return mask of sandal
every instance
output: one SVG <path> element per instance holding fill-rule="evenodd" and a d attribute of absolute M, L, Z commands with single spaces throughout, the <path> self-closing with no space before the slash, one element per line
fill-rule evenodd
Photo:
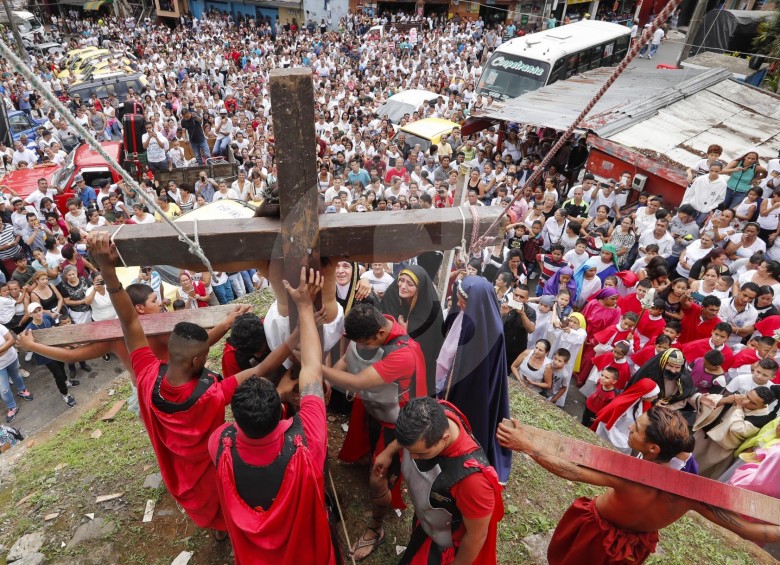
<path fill-rule="evenodd" d="M 19 410 L 19 406 L 17 406 L 12 410 L 7 411 L 6 421 L 8 424 L 12 423 L 16 416 Z"/>
<path fill-rule="evenodd" d="M 31 401 L 34 399 L 33 394 L 28 390 L 26 390 L 21 392 L 17 392 L 17 396 L 22 399 L 27 401 Z"/>
<path fill-rule="evenodd" d="M 366 530 L 372 530 L 377 536 L 369 540 L 365 538 L 365 531 L 361 535 L 351 552 L 353 556 L 356 551 L 363 548 L 371 547 L 371 552 L 360 558 L 353 558 L 357 561 L 362 561 L 371 555 L 376 548 L 384 542 L 386 535 L 386 533 L 382 527 L 378 530 L 369 526 L 366 526 Z"/>

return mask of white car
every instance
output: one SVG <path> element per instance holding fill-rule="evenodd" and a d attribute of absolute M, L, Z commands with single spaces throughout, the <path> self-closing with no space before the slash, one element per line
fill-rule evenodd
<path fill-rule="evenodd" d="M 392 96 L 382 105 L 377 109 L 377 113 L 382 119 L 386 116 L 393 125 L 397 125 L 405 114 L 412 116 L 413 112 L 417 111 L 425 102 L 437 100 L 440 95 L 430 91 L 419 89 L 413 89 L 400 92 Z M 447 96 L 442 96 L 445 102 L 447 102 Z"/>

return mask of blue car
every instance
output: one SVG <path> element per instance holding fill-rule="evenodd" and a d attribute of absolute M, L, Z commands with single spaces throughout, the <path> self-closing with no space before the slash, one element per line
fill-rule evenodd
<path fill-rule="evenodd" d="M 8 111 L 8 121 L 14 142 L 20 138 L 22 134 L 26 134 L 29 141 L 34 141 L 37 136 L 37 128 L 45 125 L 48 120 L 44 119 L 37 120 L 29 116 L 22 111 Z"/>

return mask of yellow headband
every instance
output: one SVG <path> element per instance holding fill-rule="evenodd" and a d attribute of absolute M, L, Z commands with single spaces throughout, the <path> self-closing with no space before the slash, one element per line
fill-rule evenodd
<path fill-rule="evenodd" d="M 412 279 L 416 286 L 419 286 L 419 279 L 415 274 L 415 273 L 408 269 L 403 269 L 399 274 L 399 278 L 401 274 L 402 275 L 406 275 L 410 278 Z"/>

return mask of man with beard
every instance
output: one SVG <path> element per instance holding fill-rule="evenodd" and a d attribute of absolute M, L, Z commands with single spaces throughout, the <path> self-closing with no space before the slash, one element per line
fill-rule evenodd
<path fill-rule="evenodd" d="M 688 400 L 697 390 L 692 381 L 689 370 L 686 366 L 684 354 L 678 349 L 671 348 L 656 355 L 641 367 L 633 376 L 626 387 L 626 391 L 643 378 L 649 378 L 657 384 L 660 390 L 657 403 L 673 410 L 680 411 L 691 426 L 694 422 L 696 414 L 688 404 Z"/>

